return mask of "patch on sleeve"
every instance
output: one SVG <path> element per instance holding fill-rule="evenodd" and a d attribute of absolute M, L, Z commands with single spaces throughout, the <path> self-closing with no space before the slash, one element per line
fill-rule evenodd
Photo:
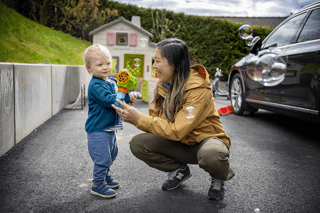
<path fill-rule="evenodd" d="M 149 107 L 149 116 L 151 116 L 154 111 L 154 104 L 150 104 Z"/>
<path fill-rule="evenodd" d="M 206 77 L 206 72 L 204 68 L 200 66 L 199 67 L 198 72 L 199 72 L 201 76 L 205 79 Z"/>

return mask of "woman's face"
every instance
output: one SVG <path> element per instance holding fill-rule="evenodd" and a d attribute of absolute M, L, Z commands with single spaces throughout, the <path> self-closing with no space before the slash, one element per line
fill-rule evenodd
<path fill-rule="evenodd" d="M 156 50 L 154 52 L 154 60 L 153 67 L 158 74 L 158 76 L 160 83 L 168 82 L 170 85 L 174 76 L 174 68 L 168 63 L 167 59 L 161 56 L 161 53 L 159 49 L 157 47 Z"/>

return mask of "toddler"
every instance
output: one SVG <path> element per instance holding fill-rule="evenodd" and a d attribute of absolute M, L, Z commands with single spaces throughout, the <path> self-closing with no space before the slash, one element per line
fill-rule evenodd
<path fill-rule="evenodd" d="M 93 185 L 90 193 L 105 198 L 115 197 L 117 193 L 112 189 L 120 186 L 119 182 L 111 177 L 109 173 L 110 167 L 116 158 L 118 153 L 118 150 L 116 138 L 116 131 L 122 129 L 122 120 L 110 104 L 116 103 L 117 81 L 115 78 L 110 77 L 112 69 L 112 58 L 108 49 L 102 45 L 94 44 L 86 49 L 83 56 L 84 58 L 85 66 L 88 72 L 93 75 L 88 87 L 88 117 L 85 125 L 85 129 L 87 133 L 89 155 L 94 163 L 93 174 Z M 125 95 L 125 103 L 135 103 L 135 96 L 132 92 Z"/>

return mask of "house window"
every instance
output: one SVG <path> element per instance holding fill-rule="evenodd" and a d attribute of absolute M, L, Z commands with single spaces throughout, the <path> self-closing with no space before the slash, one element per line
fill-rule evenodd
<path fill-rule="evenodd" d="M 119 45 L 128 45 L 128 33 L 116 33 L 116 44 Z"/>
<path fill-rule="evenodd" d="M 119 57 L 117 56 L 113 56 L 112 59 L 113 60 L 112 63 L 112 73 L 110 74 L 116 75 L 119 71 Z"/>

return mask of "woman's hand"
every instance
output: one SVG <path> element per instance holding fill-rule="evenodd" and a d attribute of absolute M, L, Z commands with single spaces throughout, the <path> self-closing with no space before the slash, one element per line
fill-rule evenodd
<path fill-rule="evenodd" d="M 116 101 L 122 105 L 122 108 L 116 107 L 116 106 L 112 104 L 112 106 L 123 120 L 126 122 L 136 125 L 138 123 L 140 116 L 141 113 L 135 108 L 132 106 L 130 106 L 124 102 L 118 99 Z"/>

